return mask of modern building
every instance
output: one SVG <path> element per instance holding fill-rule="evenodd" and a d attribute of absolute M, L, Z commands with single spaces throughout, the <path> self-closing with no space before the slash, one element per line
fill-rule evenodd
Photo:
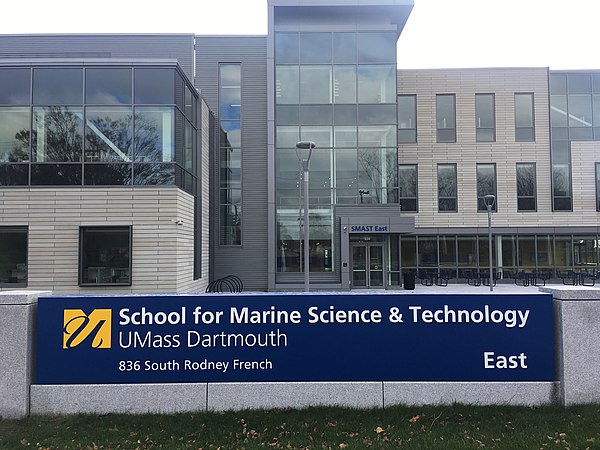
<path fill-rule="evenodd" d="M 396 44 L 413 7 L 413 0 L 268 0 L 269 31 L 266 36 L 144 35 L 58 35 L 0 36 L 0 289 L 23 287 L 68 292 L 201 292 L 209 281 L 231 274 L 241 277 L 245 290 L 301 290 L 304 285 L 303 161 L 310 151 L 296 146 L 299 141 L 312 141 L 309 188 L 309 260 L 311 288 L 338 290 L 399 287 L 406 271 L 443 270 L 460 280 L 466 272 L 488 268 L 487 210 L 483 198 L 493 194 L 493 258 L 496 271 L 585 269 L 597 273 L 600 243 L 600 71 L 551 71 L 547 68 L 509 68 L 398 70 Z"/>

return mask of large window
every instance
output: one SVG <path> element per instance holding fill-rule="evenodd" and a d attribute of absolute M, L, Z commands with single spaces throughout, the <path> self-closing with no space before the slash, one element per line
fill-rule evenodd
<path fill-rule="evenodd" d="M 515 93 L 514 99 L 515 103 L 515 140 L 519 142 L 535 141 L 534 111 L 534 93 Z"/>
<path fill-rule="evenodd" d="M 495 164 L 477 164 L 476 170 L 477 184 L 477 207 L 478 211 L 488 211 L 484 199 L 485 195 L 494 195 L 496 199 L 492 208 L 493 211 L 497 211 L 497 206 L 498 202 L 496 188 L 496 168 Z"/>
<path fill-rule="evenodd" d="M 413 143 L 417 142 L 417 127 L 416 122 L 417 118 L 416 103 L 416 95 L 398 95 L 398 143 Z"/>
<path fill-rule="evenodd" d="M 456 99 L 454 94 L 438 94 L 436 97 L 436 112 L 437 134 L 437 142 L 442 143 L 449 143 L 456 142 Z"/>
<path fill-rule="evenodd" d="M 496 140 L 495 125 L 495 98 L 494 94 L 475 94 L 475 101 L 476 125 L 476 138 L 477 142 L 493 142 Z"/>
<path fill-rule="evenodd" d="M 241 245 L 242 241 L 241 161 L 241 64 L 221 64 L 219 74 L 219 90 L 220 144 L 219 209 L 220 231 L 220 245 Z"/>
<path fill-rule="evenodd" d="M 418 208 L 418 197 L 417 193 L 418 177 L 417 165 L 399 165 L 398 168 L 399 201 L 401 210 L 405 212 L 417 212 Z"/>
<path fill-rule="evenodd" d="M 536 167 L 535 163 L 517 163 L 516 168 L 517 190 L 517 207 L 518 211 L 536 211 Z"/>
<path fill-rule="evenodd" d="M 24 287 L 27 285 L 27 239 L 28 233 L 26 227 L 0 227 L 0 286 L 5 285 Z"/>
<path fill-rule="evenodd" d="M 196 112 L 197 97 L 176 67 L 91 67 L 74 67 L 0 68 L 0 185 L 33 185 L 37 186 L 62 185 L 176 185 L 193 195 L 196 191 Z M 239 132 L 231 130 L 231 140 L 239 136 Z"/>
<path fill-rule="evenodd" d="M 127 226 L 80 227 L 80 252 L 79 281 L 80 285 L 131 285 L 131 246 L 132 236 L 131 227 Z"/>
<path fill-rule="evenodd" d="M 438 210 L 441 212 L 456 212 L 458 208 L 457 203 L 457 168 L 456 164 L 438 164 L 437 169 L 438 197 Z"/>
<path fill-rule="evenodd" d="M 596 171 L 595 169 L 596 175 L 596 205 L 597 211 L 600 211 L 600 163 L 597 162 L 595 165 Z"/>

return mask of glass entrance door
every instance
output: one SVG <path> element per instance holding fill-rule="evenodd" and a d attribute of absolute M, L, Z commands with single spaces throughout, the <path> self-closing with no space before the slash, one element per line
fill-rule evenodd
<path fill-rule="evenodd" d="M 358 243 L 352 245 L 352 288 L 384 288 L 384 253 L 382 244 L 368 244 Z"/>

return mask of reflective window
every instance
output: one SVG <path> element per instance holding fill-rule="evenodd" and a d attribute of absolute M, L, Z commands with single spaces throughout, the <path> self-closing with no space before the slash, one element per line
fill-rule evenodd
<path fill-rule="evenodd" d="M 166 163 L 160 164 L 152 164 L 144 163 L 142 164 L 134 164 L 134 175 L 133 184 L 138 185 L 175 185 L 175 164 Z"/>
<path fill-rule="evenodd" d="M 534 93 L 515 93 L 514 97 L 515 105 L 515 140 L 518 142 L 526 142 L 535 140 L 534 122 Z"/>
<path fill-rule="evenodd" d="M 365 124 L 396 124 L 397 108 L 395 104 L 378 104 L 376 105 L 358 105 L 358 123 L 362 125 Z"/>
<path fill-rule="evenodd" d="M 455 212 L 458 210 L 457 203 L 457 168 L 456 164 L 438 164 L 437 169 L 438 201 L 438 211 L 443 212 Z"/>
<path fill-rule="evenodd" d="M 300 125 L 299 105 L 277 105 L 276 108 L 276 120 L 279 125 Z"/>
<path fill-rule="evenodd" d="M 33 116 L 32 160 L 36 162 L 78 162 L 82 161 L 83 139 L 83 112 L 82 108 L 52 106 L 48 107 L 33 107 Z"/>
<path fill-rule="evenodd" d="M 30 69 L 10 68 L 0 69 L 0 105 L 30 105 Z"/>
<path fill-rule="evenodd" d="M 299 66 L 277 66 L 276 71 L 276 104 L 299 104 Z"/>
<path fill-rule="evenodd" d="M 135 103 L 140 104 L 175 104 L 175 70 L 171 68 L 135 68 Z"/>
<path fill-rule="evenodd" d="M 357 105 L 334 105 L 334 123 L 337 125 L 353 125 L 357 124 Z"/>
<path fill-rule="evenodd" d="M 417 141 L 416 126 L 416 95 L 398 95 L 398 109 L 397 113 L 398 127 L 398 143 L 414 143 Z"/>
<path fill-rule="evenodd" d="M 300 33 L 300 64 L 331 63 L 332 59 L 332 33 Z"/>
<path fill-rule="evenodd" d="M 597 211 L 600 211 L 600 163 L 596 163 L 595 165 L 596 171 L 596 205 Z"/>
<path fill-rule="evenodd" d="M 96 162 L 117 161 L 130 162 L 132 153 L 133 116 L 131 108 L 109 107 L 86 107 L 86 114 L 85 141 L 85 160 L 89 162 Z"/>
<path fill-rule="evenodd" d="M 374 65 L 364 66 L 358 66 L 358 103 L 396 103 L 396 70 L 395 66 L 383 65 Z"/>
<path fill-rule="evenodd" d="M 132 164 L 86 164 L 84 171 L 84 185 L 102 185 L 106 186 L 113 185 L 130 185 L 132 180 Z"/>
<path fill-rule="evenodd" d="M 592 89 L 591 84 L 591 78 L 589 73 L 569 73 L 567 76 L 567 89 L 570 94 L 587 94 L 591 93 Z"/>
<path fill-rule="evenodd" d="M 355 148 L 357 145 L 357 128 L 354 126 L 336 126 L 334 129 L 334 146 L 338 148 Z"/>
<path fill-rule="evenodd" d="M 341 104 L 351 104 L 356 103 L 357 87 L 357 81 L 356 66 L 334 66 L 334 103 Z"/>
<path fill-rule="evenodd" d="M 331 66 L 300 66 L 300 101 L 304 104 L 327 104 L 332 103 L 332 70 Z"/>
<path fill-rule="evenodd" d="M 86 71 L 86 103 L 103 105 L 112 104 L 132 104 L 132 76 L 131 69 L 127 68 L 88 68 Z"/>
<path fill-rule="evenodd" d="M 299 37 L 298 33 L 276 33 L 275 38 L 275 59 L 277 64 L 298 64 L 299 60 Z"/>
<path fill-rule="evenodd" d="M 494 94 L 475 94 L 475 101 L 476 125 L 476 138 L 477 142 L 491 142 L 495 141 L 495 98 Z"/>
<path fill-rule="evenodd" d="M 551 119 L 551 123 L 552 127 L 567 127 L 568 123 L 567 118 L 567 97 L 564 95 L 550 95 L 551 107 L 550 113 Z"/>
<path fill-rule="evenodd" d="M 517 190 L 517 207 L 518 211 L 536 211 L 536 167 L 535 163 L 517 163 L 516 168 Z"/>
<path fill-rule="evenodd" d="M 136 107 L 134 119 L 135 133 L 135 147 L 134 149 L 135 161 L 142 162 L 161 162 L 174 161 L 174 108 L 170 107 Z"/>
<path fill-rule="evenodd" d="M 396 125 L 381 125 L 379 126 L 362 126 L 358 127 L 359 147 L 396 147 Z"/>
<path fill-rule="evenodd" d="M 590 95 L 568 95 L 568 103 L 569 125 L 571 127 L 592 127 L 592 104 Z"/>
<path fill-rule="evenodd" d="M 0 164 L 0 186 L 14 186 L 27 185 L 29 180 L 29 164 Z"/>
<path fill-rule="evenodd" d="M 402 164 L 398 166 L 398 194 L 401 211 L 406 212 L 417 212 L 418 208 L 418 199 L 417 194 L 418 178 L 417 165 L 406 165 Z"/>
<path fill-rule="evenodd" d="M 241 125 L 240 121 L 222 121 L 221 124 L 221 139 L 220 137 L 221 146 L 226 147 L 241 147 Z"/>
<path fill-rule="evenodd" d="M 333 134 L 332 127 L 326 126 L 301 126 L 300 140 L 310 140 L 314 141 L 317 147 L 321 149 L 331 147 L 333 146 Z M 295 144 L 292 146 L 295 147 Z"/>
<path fill-rule="evenodd" d="M 30 121 L 30 113 L 29 108 L 15 107 L 0 107 L 0 163 L 5 162 L 21 162 L 29 160 Z"/>
<path fill-rule="evenodd" d="M 83 69 L 79 68 L 36 68 L 33 72 L 33 103 L 36 105 L 81 105 L 83 102 Z"/>
<path fill-rule="evenodd" d="M 333 110 L 332 105 L 302 105 L 300 109 L 300 123 L 307 125 L 331 125 L 333 122 Z"/>
<path fill-rule="evenodd" d="M 121 227 L 81 227 L 79 240 L 80 250 L 79 279 L 80 285 L 131 285 L 131 242 L 132 236 L 131 227 L 125 226 Z"/>
<path fill-rule="evenodd" d="M 335 156 L 336 203 L 343 204 L 354 204 L 357 202 L 358 188 L 358 172 L 357 149 L 346 149 L 340 150 L 336 149 Z"/>
<path fill-rule="evenodd" d="M 452 142 L 456 142 L 456 111 L 455 94 L 438 94 L 436 97 L 436 112 L 437 134 L 437 142 L 441 143 Z"/>
<path fill-rule="evenodd" d="M 0 286 L 4 285 L 27 287 L 27 270 L 28 232 L 27 227 L 0 227 Z"/>
<path fill-rule="evenodd" d="M 496 198 L 492 207 L 492 211 L 497 211 L 496 173 L 496 168 L 495 164 L 477 164 L 476 168 L 477 184 L 477 203 L 478 211 L 487 211 L 487 207 L 483 198 L 487 195 L 494 195 Z"/>
<path fill-rule="evenodd" d="M 396 63 L 396 33 L 392 32 L 379 32 L 377 33 L 357 33 L 358 63 Z"/>
<path fill-rule="evenodd" d="M 240 120 L 241 110 L 241 68 L 239 64 L 221 64 L 219 73 L 220 79 L 220 89 L 219 93 L 220 103 L 219 116 L 221 120 Z"/>
<path fill-rule="evenodd" d="M 295 148 L 296 144 L 300 139 L 300 130 L 298 126 L 277 126 L 276 129 L 276 144 L 277 148 Z"/>
<path fill-rule="evenodd" d="M 356 33 L 333 33 L 333 63 L 356 63 L 357 59 L 356 37 Z"/>
<path fill-rule="evenodd" d="M 82 164 L 31 164 L 31 185 L 82 185 Z"/>

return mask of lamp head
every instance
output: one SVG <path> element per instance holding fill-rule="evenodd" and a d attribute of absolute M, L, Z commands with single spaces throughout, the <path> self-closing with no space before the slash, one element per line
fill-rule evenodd
<path fill-rule="evenodd" d="M 494 206 L 495 200 L 495 195 L 489 194 L 487 195 L 485 195 L 483 199 L 486 206 L 486 207 L 490 208 Z"/>
<path fill-rule="evenodd" d="M 312 150 L 312 149 L 316 148 L 316 146 L 315 142 L 311 141 L 300 141 L 296 143 L 296 148 L 301 149 L 308 149 Z"/>

